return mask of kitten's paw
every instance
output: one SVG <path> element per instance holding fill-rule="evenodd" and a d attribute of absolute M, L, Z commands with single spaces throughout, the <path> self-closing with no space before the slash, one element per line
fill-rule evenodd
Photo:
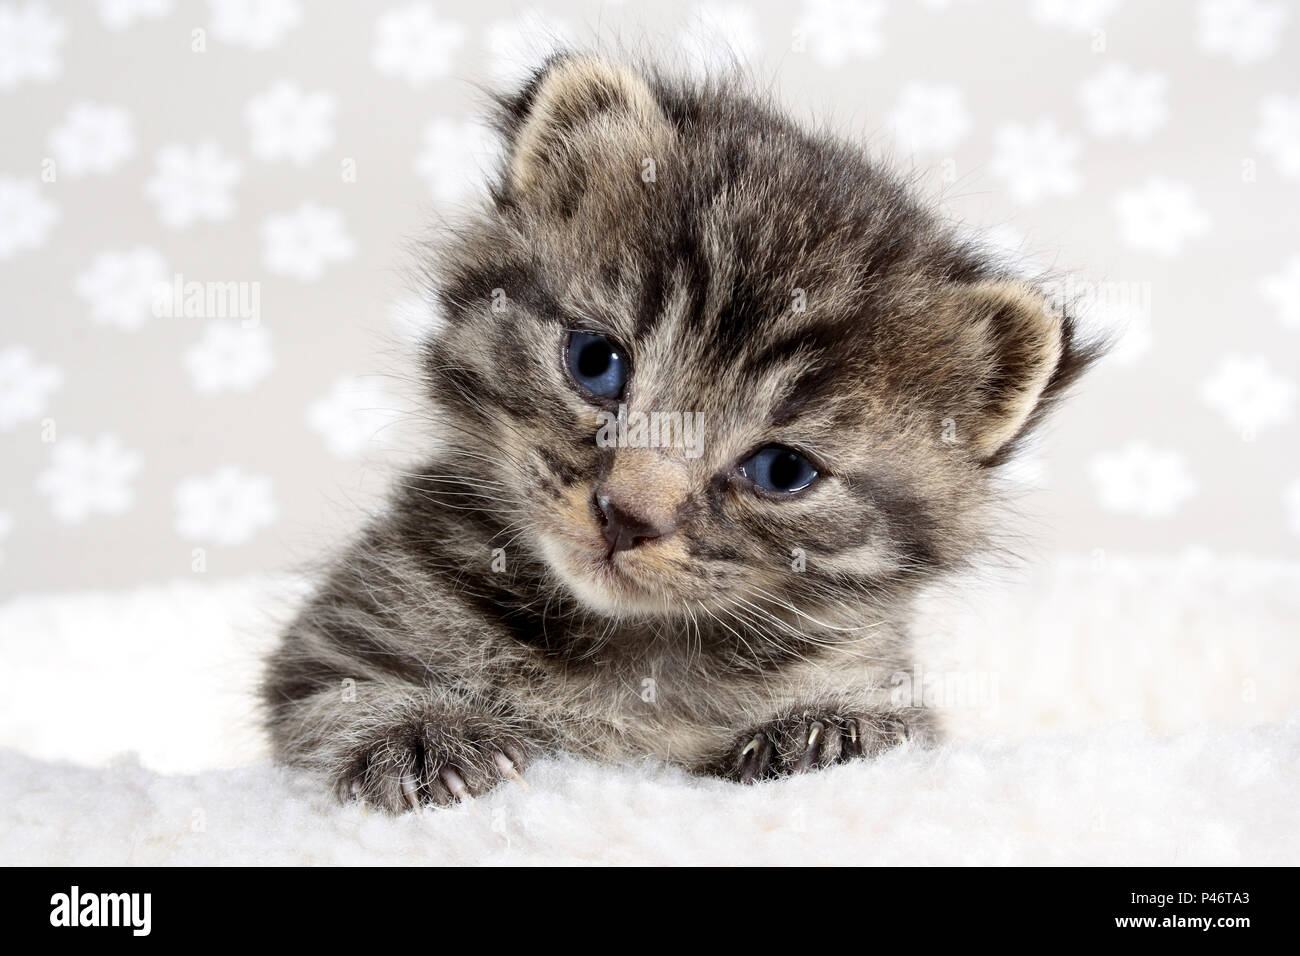
<path fill-rule="evenodd" d="M 506 780 L 521 781 L 530 748 L 519 738 L 487 726 L 475 726 L 474 721 L 461 721 L 454 729 L 431 721 L 408 726 L 394 727 L 373 735 L 353 752 L 345 770 L 336 779 L 336 791 L 341 803 L 359 800 L 397 814 L 424 805 L 444 805 L 482 795 Z"/>
<path fill-rule="evenodd" d="M 801 715 L 774 721 L 744 738 L 722 774 L 743 783 L 750 783 L 766 778 L 805 772 L 863 756 L 873 756 L 902 743 L 912 736 L 911 726 L 903 715 L 882 713 L 846 717 Z"/>

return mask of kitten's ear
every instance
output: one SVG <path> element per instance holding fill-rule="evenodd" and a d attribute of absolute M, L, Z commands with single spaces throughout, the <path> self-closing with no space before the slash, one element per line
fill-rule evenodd
<path fill-rule="evenodd" d="M 1047 400 L 1077 374 L 1088 361 L 1073 344 L 1073 329 L 1064 316 L 1051 308 L 1043 295 L 1024 282 L 1002 279 L 959 285 L 950 292 L 945 302 L 946 319 L 957 327 L 962 361 L 969 367 L 965 401 L 972 406 L 957 419 L 966 421 L 965 431 L 977 456 L 986 463 L 996 464 L 1041 414 Z M 1072 356 L 1083 364 L 1071 373 L 1065 361 Z"/>
<path fill-rule="evenodd" d="M 511 196 L 521 198 L 591 186 L 620 185 L 619 177 L 627 177 L 639 183 L 644 159 L 658 160 L 675 135 L 649 85 L 633 71 L 592 56 L 565 55 L 552 59 L 517 96 L 505 102 L 505 132 L 510 146 L 505 181 Z"/>

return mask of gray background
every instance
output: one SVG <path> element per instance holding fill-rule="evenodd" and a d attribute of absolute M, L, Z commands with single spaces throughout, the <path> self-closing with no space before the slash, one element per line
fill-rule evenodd
<path fill-rule="evenodd" d="M 1129 2 L 656 3 L 420 4 L 107 0 L 99 4 L 0 2 L 0 592 L 123 586 L 201 573 L 224 576 L 297 566 L 339 538 L 374 502 L 389 462 L 420 449 L 422 417 L 408 394 L 411 334 L 429 317 L 409 279 L 413 241 L 472 195 L 491 145 L 463 128 L 483 103 L 479 84 L 509 84 L 554 38 L 646 51 L 688 69 L 717 68 L 726 36 L 740 62 L 796 113 L 832 127 L 907 168 L 948 213 L 1027 262 L 1108 292 L 1089 320 L 1119 330 L 1121 345 L 1010 479 L 1023 495 L 1036 549 L 1081 552 L 1246 552 L 1294 557 L 1300 549 L 1300 473 L 1295 386 L 1300 373 L 1300 9 L 1276 0 Z M 150 275 L 170 283 L 178 272 L 187 280 L 258 283 L 261 321 L 249 331 L 238 317 L 154 315 Z M 208 142 L 239 171 L 229 189 L 206 190 L 168 180 L 169 163 Z M 264 95 L 284 80 L 314 98 L 277 121 Z M 277 230 L 308 203 L 300 238 L 277 242 Z M 929 96 L 956 109 L 917 121 L 915 105 Z M 312 208 L 340 229 L 311 230 Z M 211 215 L 183 220 L 196 196 Z M 1138 290 L 1137 307 L 1116 298 L 1116 290 Z"/>

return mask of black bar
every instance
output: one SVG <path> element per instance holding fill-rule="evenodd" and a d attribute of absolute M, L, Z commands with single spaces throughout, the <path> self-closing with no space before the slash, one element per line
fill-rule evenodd
<path fill-rule="evenodd" d="M 1274 934 L 1294 927 L 1294 873 L 1284 869 L 843 869 L 832 872 L 728 870 L 706 874 L 507 873 L 466 870 L 177 868 L 173 869 L 9 869 L 13 890 L 2 896 L 5 927 L 94 941 L 112 936 L 146 946 L 145 940 L 248 942 L 253 927 L 267 925 L 292 929 L 294 942 L 338 944 L 347 939 L 422 939 L 435 951 L 446 947 L 449 937 L 441 928 L 475 928 L 506 944 L 538 925 L 591 935 L 595 922 L 612 919 L 635 935 L 677 937 L 687 925 L 713 924 L 723 936 L 744 932 L 742 921 L 762 922 L 764 935 L 780 936 L 783 921 L 813 946 L 808 931 L 818 921 L 904 931 L 926 945 L 947 936 L 990 941 L 1032 941 L 1108 939 L 1161 940 L 1179 945 L 1198 938 L 1231 945 L 1254 933 Z M 149 894 L 147 936 L 141 919 L 116 926 L 71 926 L 59 906 L 75 886 L 82 905 L 107 913 L 143 914 L 143 895 L 132 910 L 120 895 L 101 908 L 99 894 Z"/>

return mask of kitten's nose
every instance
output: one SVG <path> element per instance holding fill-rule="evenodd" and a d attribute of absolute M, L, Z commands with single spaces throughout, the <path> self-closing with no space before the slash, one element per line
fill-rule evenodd
<path fill-rule="evenodd" d="M 628 550 L 667 534 L 673 529 L 655 523 L 614 501 L 602 489 L 598 488 L 593 492 L 593 507 L 604 538 L 611 548 L 611 554 L 624 550 Z"/>

